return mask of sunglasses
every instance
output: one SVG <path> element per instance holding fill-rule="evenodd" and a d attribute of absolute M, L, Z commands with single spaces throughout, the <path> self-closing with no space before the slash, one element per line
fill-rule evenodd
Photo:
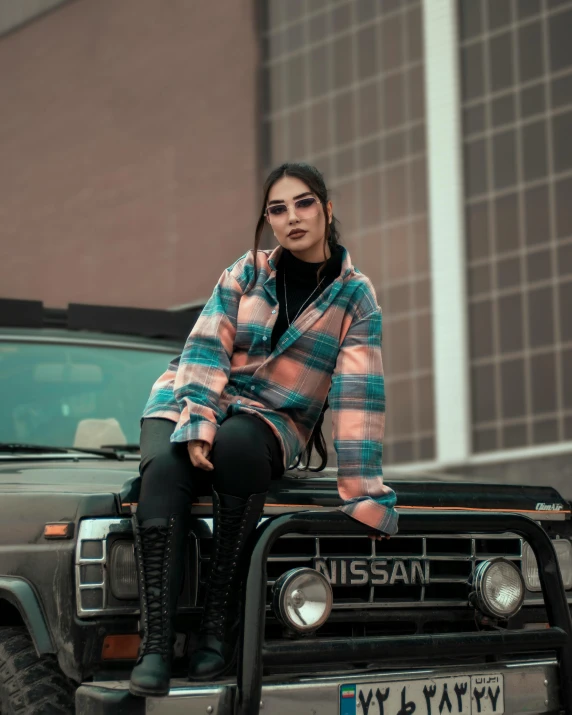
<path fill-rule="evenodd" d="M 314 196 L 309 195 L 294 201 L 294 208 L 296 215 L 299 219 L 308 219 L 316 216 L 319 212 L 320 201 Z M 283 223 L 287 221 L 289 213 L 287 203 L 280 203 L 267 206 L 265 213 L 270 223 Z"/>

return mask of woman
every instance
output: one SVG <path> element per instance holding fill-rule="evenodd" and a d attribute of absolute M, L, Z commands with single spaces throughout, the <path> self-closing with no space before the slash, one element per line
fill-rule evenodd
<path fill-rule="evenodd" d="M 304 453 L 307 465 L 314 445 L 325 464 L 327 455 L 321 427 L 329 396 L 338 461 L 339 491 L 345 513 L 369 526 L 379 538 L 396 532 L 395 494 L 383 483 L 381 467 L 385 404 L 381 348 L 381 313 L 372 283 L 352 265 L 348 251 L 339 244 L 335 217 L 321 173 L 307 164 L 284 164 L 270 173 L 264 188 L 264 199 L 253 248 L 224 271 L 188 339 L 183 352 L 154 385 L 142 419 L 141 448 L 142 484 L 135 525 L 143 636 L 139 657 L 131 677 L 131 691 L 138 695 L 162 695 L 168 693 L 174 632 L 172 623 L 181 586 L 182 564 L 190 504 L 207 479 L 213 492 L 214 544 L 197 650 L 191 656 L 189 678 L 208 681 L 229 671 L 236 657 L 240 584 L 248 554 L 245 544 L 259 521 L 270 481 L 277 478 Z M 279 244 L 274 250 L 257 250 L 265 223 L 269 223 Z"/>

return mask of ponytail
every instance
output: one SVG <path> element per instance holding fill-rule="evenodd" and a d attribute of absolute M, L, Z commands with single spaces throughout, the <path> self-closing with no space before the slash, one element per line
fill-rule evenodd
<path fill-rule="evenodd" d="M 322 431 L 322 427 L 325 413 L 330 405 L 327 398 L 320 415 L 314 427 L 309 440 L 304 450 L 298 457 L 297 461 L 291 468 L 297 468 L 303 456 L 305 465 L 301 470 L 316 472 L 321 471 L 326 467 L 328 458 L 327 447 L 324 436 Z M 321 459 L 319 467 L 310 467 L 311 457 L 314 447 Z"/>

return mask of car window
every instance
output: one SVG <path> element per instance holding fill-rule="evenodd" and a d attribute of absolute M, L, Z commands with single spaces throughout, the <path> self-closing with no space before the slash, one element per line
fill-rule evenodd
<path fill-rule="evenodd" d="M 166 353 L 122 348 L 36 343 L 0 342 L 0 394 L 2 405 L 0 412 L 0 442 L 32 443 L 51 446 L 97 448 L 105 444 L 130 444 L 139 442 L 139 420 L 153 383 L 166 369 L 173 356 Z"/>

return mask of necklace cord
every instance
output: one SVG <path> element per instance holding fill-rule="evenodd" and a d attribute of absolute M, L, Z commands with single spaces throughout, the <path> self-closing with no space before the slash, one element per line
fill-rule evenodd
<path fill-rule="evenodd" d="M 286 270 L 284 266 L 283 276 L 284 280 L 284 290 L 285 304 L 287 321 L 290 328 L 291 322 L 295 322 L 298 316 L 306 304 L 318 289 L 323 281 L 325 280 L 325 276 L 323 277 L 314 290 L 310 295 L 304 302 L 296 314 L 293 320 L 290 322 L 289 316 L 287 296 L 286 283 Z"/>

